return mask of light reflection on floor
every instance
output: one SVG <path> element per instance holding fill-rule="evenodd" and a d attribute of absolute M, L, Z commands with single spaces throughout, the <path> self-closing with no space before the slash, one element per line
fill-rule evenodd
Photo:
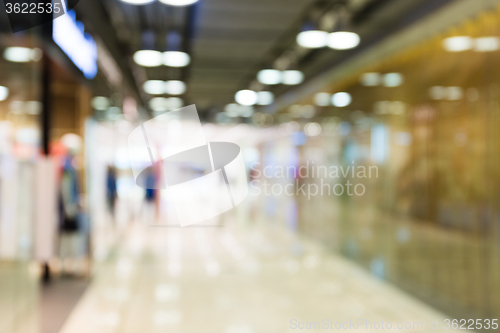
<path fill-rule="evenodd" d="M 316 242 L 302 239 L 279 228 L 246 227 L 236 228 L 151 228 L 136 226 L 129 231 L 128 236 L 105 262 L 98 264 L 92 284 L 63 327 L 61 333 L 129 333 L 160 332 L 247 333 L 271 333 L 301 331 L 291 328 L 291 319 L 300 322 L 330 320 L 334 323 L 362 320 L 373 322 L 423 322 L 423 329 L 391 329 L 390 332 L 450 332 L 443 329 L 428 330 L 429 319 L 443 325 L 444 315 L 385 283 L 376 279 L 354 264 L 328 251 Z M 386 331 L 359 327 L 356 332 Z"/>

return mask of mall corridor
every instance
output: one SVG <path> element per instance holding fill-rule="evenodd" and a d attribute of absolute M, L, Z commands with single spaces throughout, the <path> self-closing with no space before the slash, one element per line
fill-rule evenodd
<path fill-rule="evenodd" d="M 373 332 L 389 329 L 393 332 L 432 332 L 441 330 L 430 329 L 428 324 L 438 322 L 444 328 L 445 315 L 375 277 L 314 241 L 300 237 L 277 226 L 257 225 L 244 227 L 194 228 L 152 228 L 137 226 L 131 227 L 127 236 L 107 259 L 97 265 L 94 279 L 87 291 L 63 327 L 60 333 L 111 332 L 215 332 L 240 333 L 263 332 L 292 332 L 300 327 L 309 331 L 322 325 L 323 329 L 356 332 Z M 235 222 L 232 216 L 228 223 Z"/>
<path fill-rule="evenodd" d="M 500 0 L 0 0 L 0 333 L 140 333 L 433 332 L 500 332 Z"/>

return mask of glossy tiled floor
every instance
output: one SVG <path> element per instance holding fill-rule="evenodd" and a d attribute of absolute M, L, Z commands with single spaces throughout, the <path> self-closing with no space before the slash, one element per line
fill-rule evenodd
<path fill-rule="evenodd" d="M 445 316 L 408 295 L 374 278 L 360 268 L 311 241 L 303 239 L 278 227 L 158 228 L 133 226 L 127 236 L 105 262 L 98 264 L 93 282 L 63 327 L 61 333 L 145 333 L 165 332 L 194 333 L 274 333 L 300 331 L 299 326 L 306 328 L 307 322 L 321 322 L 323 329 L 310 329 L 306 331 L 405 332 L 451 332 L 443 328 Z M 339 325 L 347 326 L 350 321 L 360 323 L 357 328 L 340 329 Z M 429 329 L 428 324 L 439 321 L 439 329 Z M 397 324 L 405 325 L 409 328 L 398 329 Z M 386 329 L 390 322 L 392 329 Z M 326 321 L 331 325 L 327 330 Z"/>
<path fill-rule="evenodd" d="M 38 286 L 36 267 L 25 262 L 2 261 L 0 264 L 0 332 L 4 333 L 37 333 L 39 315 L 38 308 Z"/>

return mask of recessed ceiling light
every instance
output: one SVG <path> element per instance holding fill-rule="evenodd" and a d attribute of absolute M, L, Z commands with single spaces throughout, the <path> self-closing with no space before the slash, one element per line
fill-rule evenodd
<path fill-rule="evenodd" d="M 334 32 L 328 35 L 328 47 L 339 50 L 344 50 L 353 48 L 359 45 L 360 41 L 359 35 L 353 32 L 341 31 L 337 32 Z"/>
<path fill-rule="evenodd" d="M 168 51 L 163 53 L 163 61 L 164 65 L 172 67 L 182 67 L 187 66 L 190 62 L 190 57 L 187 53 L 178 51 Z"/>
<path fill-rule="evenodd" d="M 109 99 L 105 97 L 101 96 L 97 96 L 92 99 L 92 107 L 96 110 L 102 110 L 100 111 L 106 110 L 109 108 L 110 104 Z"/>
<path fill-rule="evenodd" d="M 9 47 L 5 49 L 4 54 L 3 54 L 5 59 L 12 62 L 28 62 L 32 60 L 33 50 L 29 48 L 23 47 Z"/>
<path fill-rule="evenodd" d="M 24 103 L 23 101 L 15 100 L 16 101 L 12 101 L 9 106 L 9 111 L 14 114 L 20 114 L 24 113 Z"/>
<path fill-rule="evenodd" d="M 278 84 L 282 82 L 282 75 L 281 71 L 273 69 L 260 70 L 257 76 L 258 81 L 263 84 L 269 85 L 273 85 Z"/>
<path fill-rule="evenodd" d="M 149 102 L 149 107 L 155 112 L 159 112 L 166 111 L 168 110 L 167 105 L 167 98 L 161 97 L 154 97 L 156 98 L 152 98 Z"/>
<path fill-rule="evenodd" d="M 168 107 L 172 110 L 178 109 L 184 106 L 184 102 L 181 98 L 177 97 L 171 97 L 167 98 L 167 103 Z"/>
<path fill-rule="evenodd" d="M 248 106 L 257 104 L 258 98 L 258 97 L 256 92 L 251 90 L 240 90 L 235 94 L 235 98 L 236 102 L 242 105 L 248 105 Z"/>
<path fill-rule="evenodd" d="M 239 111 L 240 105 L 239 105 L 235 103 L 230 103 L 225 106 L 224 110 L 228 117 L 238 117 L 240 112 Z"/>
<path fill-rule="evenodd" d="M 156 112 L 161 112 L 173 110 L 181 108 L 184 104 L 183 100 L 181 98 L 175 97 L 166 98 L 162 97 L 154 97 L 156 98 L 152 98 L 149 102 L 149 105 L 152 110 Z"/>
<path fill-rule="evenodd" d="M 316 112 L 316 110 L 314 106 L 310 105 L 303 105 L 305 106 L 301 107 L 300 114 L 303 118 L 311 118 L 315 116 Z"/>
<path fill-rule="evenodd" d="M 332 97 L 332 104 L 337 107 L 343 107 L 347 106 L 351 103 L 352 99 L 351 95 L 349 93 L 345 92 L 341 92 L 334 94 Z"/>
<path fill-rule="evenodd" d="M 2 101 L 6 99 L 7 99 L 7 98 L 9 94 L 9 89 L 7 87 L 1 86 L 0 87 L 0 101 Z"/>
<path fill-rule="evenodd" d="M 463 89 L 460 87 L 455 86 L 451 87 L 448 87 L 447 90 L 447 99 L 450 100 L 458 100 L 462 99 L 463 95 Z"/>
<path fill-rule="evenodd" d="M 41 113 L 43 106 L 43 105 L 41 102 L 37 101 L 27 101 L 25 104 L 25 108 L 27 113 L 31 115 L 37 115 Z"/>
<path fill-rule="evenodd" d="M 302 83 L 304 79 L 304 76 L 302 72 L 297 70 L 285 70 L 287 71 L 283 71 L 283 78 L 282 83 L 286 85 L 296 85 Z"/>
<path fill-rule="evenodd" d="M 299 45 L 306 48 L 319 48 L 327 46 L 327 40 L 328 34 L 326 31 L 312 30 L 308 31 L 303 31 L 298 34 L 296 40 Z"/>
<path fill-rule="evenodd" d="M 43 55 L 43 51 L 39 48 L 35 48 L 31 50 L 31 60 L 36 61 L 42 60 L 41 59 Z"/>
<path fill-rule="evenodd" d="M 304 131 L 307 136 L 313 137 L 317 136 L 321 133 L 322 129 L 320 124 L 315 122 L 311 122 L 313 123 L 307 123 L 304 128 Z"/>
<path fill-rule="evenodd" d="M 404 78 L 402 74 L 398 73 L 389 73 L 385 75 L 383 79 L 384 86 L 389 87 L 396 87 L 402 85 L 404 81 Z"/>
<path fill-rule="evenodd" d="M 484 37 L 476 38 L 475 41 L 474 50 L 478 52 L 492 52 L 500 49 L 500 41 L 498 37 L 490 36 L 492 37 Z"/>
<path fill-rule="evenodd" d="M 162 60 L 162 55 L 160 52 L 152 50 L 140 50 L 135 53 L 133 58 L 136 63 L 141 66 L 148 67 L 156 67 L 162 65 L 163 61 Z"/>
<path fill-rule="evenodd" d="M 457 36 L 455 37 L 450 37 L 443 40 L 443 46 L 446 51 L 451 52 L 460 52 L 465 51 L 471 49 L 473 45 L 473 39 L 467 36 Z"/>
<path fill-rule="evenodd" d="M 165 82 L 160 80 L 150 80 L 145 82 L 143 86 L 144 90 L 146 93 L 155 95 L 163 94 L 166 92 L 165 89 Z"/>
<path fill-rule="evenodd" d="M 175 95 L 179 95 L 183 94 L 186 90 L 186 85 L 184 82 L 177 80 L 171 80 L 165 82 L 165 92 L 168 94 Z"/>
<path fill-rule="evenodd" d="M 326 106 L 330 105 L 331 95 L 332 94 L 321 92 L 323 93 L 317 93 L 314 97 L 315 104 L 319 106 Z"/>
<path fill-rule="evenodd" d="M 255 111 L 253 106 L 246 106 L 240 105 L 240 109 L 239 112 L 241 117 L 243 117 L 248 118 L 253 116 L 254 112 Z"/>
<path fill-rule="evenodd" d="M 161 2 L 168 5 L 175 6 L 185 6 L 193 4 L 197 2 L 199 0 L 158 0 Z"/>
<path fill-rule="evenodd" d="M 380 73 L 370 72 L 372 73 L 364 73 L 361 77 L 361 84 L 365 86 L 378 86 L 382 81 L 382 77 Z"/>
<path fill-rule="evenodd" d="M 143 5 L 151 3 L 157 0 L 121 0 L 122 2 L 134 5 Z"/>
<path fill-rule="evenodd" d="M 274 101 L 274 95 L 272 92 L 266 91 L 261 91 L 257 93 L 257 104 L 260 105 L 268 105 L 273 103 Z"/>
<path fill-rule="evenodd" d="M 445 98 L 446 94 L 446 88 L 442 86 L 434 86 L 430 88 L 429 93 L 431 99 L 436 100 L 441 100 Z"/>

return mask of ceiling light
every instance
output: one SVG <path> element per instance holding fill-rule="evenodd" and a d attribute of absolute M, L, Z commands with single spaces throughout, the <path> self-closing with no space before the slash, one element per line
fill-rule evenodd
<path fill-rule="evenodd" d="M 149 94 L 164 94 L 166 91 L 166 86 L 164 81 L 158 80 L 149 80 L 144 83 L 143 87 L 145 92 Z"/>
<path fill-rule="evenodd" d="M 9 106 L 9 109 L 11 113 L 16 114 L 20 114 L 24 113 L 24 102 L 20 101 L 12 101 Z"/>
<path fill-rule="evenodd" d="M 97 96 L 92 99 L 92 107 L 96 110 L 106 110 L 109 108 L 110 104 L 109 99 L 105 97 L 101 96 Z"/>
<path fill-rule="evenodd" d="M 224 110 L 227 116 L 232 118 L 235 117 L 246 117 L 246 118 L 250 117 L 254 114 L 254 110 L 253 106 L 241 105 L 234 103 L 230 103 L 225 106 Z"/>
<path fill-rule="evenodd" d="M 183 94 L 186 90 L 186 85 L 184 82 L 177 80 L 171 80 L 165 82 L 165 92 L 172 95 L 179 95 Z"/>
<path fill-rule="evenodd" d="M 225 106 L 224 110 L 228 117 L 238 117 L 240 112 L 240 111 L 239 107 L 241 106 L 235 103 L 230 103 Z"/>
<path fill-rule="evenodd" d="M 463 89 L 460 87 L 456 87 L 456 86 L 454 87 L 448 87 L 447 90 L 447 99 L 450 100 L 458 100 L 462 99 L 463 95 Z"/>
<path fill-rule="evenodd" d="M 429 96 L 430 94 L 431 99 L 436 100 L 441 100 L 445 98 L 446 94 L 446 88 L 441 86 L 433 86 L 435 87 L 431 87 L 429 91 Z"/>
<path fill-rule="evenodd" d="M 269 85 L 273 85 L 278 84 L 282 82 L 282 75 L 281 71 L 273 69 L 260 70 L 257 76 L 258 81 L 263 84 Z"/>
<path fill-rule="evenodd" d="M 184 102 L 181 98 L 177 97 L 169 97 L 171 98 L 167 98 L 167 105 L 170 110 L 173 110 L 181 108 L 184 106 Z"/>
<path fill-rule="evenodd" d="M 364 73 L 361 77 L 361 84 L 365 86 L 377 86 L 381 83 L 382 79 L 381 74 L 377 73 Z"/>
<path fill-rule="evenodd" d="M 251 90 L 240 90 L 235 94 L 235 98 L 236 102 L 242 105 L 254 105 L 258 102 L 258 97 L 256 92 Z"/>
<path fill-rule="evenodd" d="M 155 97 L 150 100 L 149 103 L 148 102 L 150 108 L 155 112 L 159 112 L 166 111 L 168 110 L 167 105 L 167 98 L 161 97 Z"/>
<path fill-rule="evenodd" d="M 31 60 L 36 61 L 42 60 L 41 59 L 43 55 L 43 51 L 39 48 L 33 48 L 31 52 Z"/>
<path fill-rule="evenodd" d="M 248 118 L 253 116 L 254 112 L 254 107 L 252 106 L 245 106 L 241 105 L 239 111 L 240 116 L 243 117 Z"/>
<path fill-rule="evenodd" d="M 310 105 L 306 105 L 302 107 L 301 108 L 300 113 L 301 117 L 306 118 L 312 118 L 316 114 L 316 110 L 314 106 Z"/>
<path fill-rule="evenodd" d="M 274 95 L 272 92 L 266 91 L 261 91 L 257 93 L 257 104 L 260 105 L 269 105 L 273 103 L 274 101 Z"/>
<path fill-rule="evenodd" d="M 36 101 L 29 101 L 25 103 L 26 112 L 31 115 L 37 115 L 41 113 L 43 106 L 44 105 L 40 102 Z"/>
<path fill-rule="evenodd" d="M 175 6 L 185 6 L 193 4 L 197 2 L 199 0 L 158 0 L 161 2 L 168 5 Z"/>
<path fill-rule="evenodd" d="M 32 56 L 33 52 L 32 49 L 24 47 L 9 47 L 5 49 L 4 54 L 4 58 L 9 61 L 16 62 L 28 62 L 32 60 Z"/>
<path fill-rule="evenodd" d="M 9 89 L 7 87 L 1 86 L 0 87 L 0 101 L 2 101 L 6 99 L 8 97 L 9 93 Z"/>
<path fill-rule="evenodd" d="M 156 0 L 120 0 L 123 2 L 134 5 L 143 5 L 151 3 L 155 1 Z"/>
<path fill-rule="evenodd" d="M 349 93 L 345 92 L 341 92 L 334 94 L 332 97 L 332 104 L 337 107 L 343 107 L 347 106 L 351 103 L 352 99 L 351 95 Z"/>
<path fill-rule="evenodd" d="M 383 77 L 384 86 L 389 87 L 396 87 L 402 85 L 402 84 L 404 80 L 403 75 L 399 73 L 388 73 Z"/>
<path fill-rule="evenodd" d="M 450 37 L 443 40 L 443 46 L 446 51 L 453 52 L 460 52 L 465 51 L 471 49 L 473 45 L 473 41 L 470 37 L 466 36 L 457 36 L 455 37 Z"/>
<path fill-rule="evenodd" d="M 283 71 L 283 78 L 282 83 L 286 85 L 294 85 L 302 83 L 304 79 L 304 76 L 302 72 L 297 70 L 285 70 L 287 71 Z"/>
<path fill-rule="evenodd" d="M 310 30 L 308 31 L 304 31 L 298 34 L 296 40 L 299 45 L 306 48 L 320 48 L 326 46 L 327 42 L 328 33 L 324 31 L 314 30 Z"/>
<path fill-rule="evenodd" d="M 319 106 L 326 106 L 330 105 L 331 94 L 322 92 L 323 93 L 317 93 L 314 97 L 315 104 Z"/>
<path fill-rule="evenodd" d="M 318 136 L 321 132 L 322 130 L 321 125 L 315 122 L 305 124 L 304 131 L 307 136 L 314 137 Z"/>
<path fill-rule="evenodd" d="M 474 50 L 478 52 L 490 52 L 495 51 L 500 49 L 500 41 L 498 37 L 492 37 L 484 37 L 476 38 L 475 41 Z"/>
<path fill-rule="evenodd" d="M 164 65 L 172 67 L 182 67 L 187 66 L 190 62 L 190 57 L 187 53 L 178 51 L 168 51 L 163 53 L 163 61 Z"/>
<path fill-rule="evenodd" d="M 338 32 L 334 32 L 328 35 L 328 47 L 339 50 L 344 50 L 353 48 L 359 45 L 360 41 L 359 35 L 353 32 L 340 31 Z"/>
<path fill-rule="evenodd" d="M 160 52 L 152 50 L 140 50 L 142 51 L 137 51 L 134 55 L 134 60 L 138 65 L 146 67 L 156 67 L 162 65 L 163 61 L 162 60 L 162 55 Z"/>
<path fill-rule="evenodd" d="M 165 97 L 154 97 L 156 98 L 152 98 L 149 102 L 149 105 L 152 110 L 156 112 L 161 112 L 179 109 L 179 108 L 183 107 L 184 103 L 182 99 L 177 97 L 163 98 Z"/>

